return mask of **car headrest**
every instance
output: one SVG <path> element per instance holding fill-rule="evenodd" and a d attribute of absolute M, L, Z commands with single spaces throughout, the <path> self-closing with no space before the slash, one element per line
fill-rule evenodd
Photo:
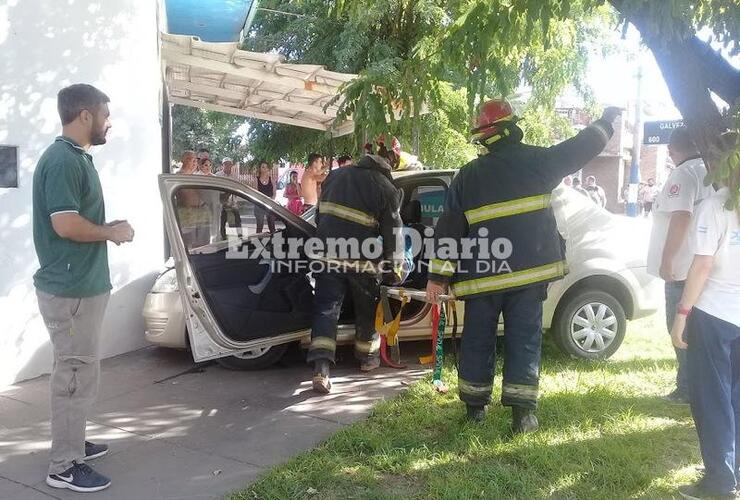
<path fill-rule="evenodd" d="M 419 200 L 411 200 L 406 204 L 404 205 L 401 211 L 401 218 L 405 224 L 417 224 L 421 222 L 421 204 Z"/>

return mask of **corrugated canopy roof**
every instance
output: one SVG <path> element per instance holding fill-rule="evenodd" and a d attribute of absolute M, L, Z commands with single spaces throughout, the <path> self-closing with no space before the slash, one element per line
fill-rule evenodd
<path fill-rule="evenodd" d="M 324 109 L 328 102 L 338 94 L 340 85 L 353 79 L 356 75 L 327 71 L 323 66 L 286 63 L 281 55 L 240 50 L 237 43 L 218 43 L 204 42 L 195 37 L 161 33 L 163 63 L 166 67 L 166 81 L 171 103 L 191 106 L 263 120 L 330 132 L 336 137 L 354 131 L 354 123 L 348 119 L 335 128 L 333 123 L 337 115 L 338 103 Z"/>

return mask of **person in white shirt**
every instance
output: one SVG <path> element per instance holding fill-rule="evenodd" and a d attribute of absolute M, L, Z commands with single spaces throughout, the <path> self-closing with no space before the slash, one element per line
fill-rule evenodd
<path fill-rule="evenodd" d="M 586 185 L 584 189 L 587 193 L 590 198 L 598 205 L 603 208 L 607 207 L 606 206 L 607 200 L 606 194 L 603 188 L 597 184 L 597 180 L 595 176 L 589 175 L 586 180 Z"/>
<path fill-rule="evenodd" d="M 707 170 L 687 129 L 684 127 L 674 130 L 669 141 L 668 150 L 671 159 L 676 166 L 669 176 L 662 190 L 655 198 L 652 230 L 648 252 L 647 265 L 647 272 L 665 280 L 665 297 L 667 330 L 670 331 L 678 302 L 683 292 L 686 278 L 693 256 L 688 246 L 687 237 L 695 207 L 714 192 L 711 186 L 703 186 Z M 688 380 L 686 372 L 686 351 L 676 348 L 677 368 L 676 389 L 666 396 L 667 400 L 680 404 L 688 404 Z"/>
<path fill-rule="evenodd" d="M 724 187 L 701 204 L 697 211 L 693 228 L 690 234 L 690 243 L 694 256 L 685 287 L 675 318 L 671 334 L 674 345 L 679 348 L 687 348 L 687 363 L 691 408 L 697 431 L 705 470 L 704 476 L 698 483 L 680 488 L 679 493 L 686 498 L 734 498 L 739 477 L 736 455 L 740 441 L 740 264 L 740 210 L 730 210 L 727 203 L 731 192 L 737 193 L 740 188 L 740 177 L 736 171 L 730 189 Z"/>
<path fill-rule="evenodd" d="M 234 178 L 232 179 L 238 180 L 238 171 L 234 168 L 234 164 L 231 158 L 226 157 L 222 159 L 221 169 L 215 174 L 216 176 Z"/>
<path fill-rule="evenodd" d="M 655 184 L 655 179 L 650 178 L 645 188 L 643 201 L 644 203 L 644 216 L 647 217 L 649 216 L 653 209 L 655 201 L 657 197 L 660 192 L 660 188 Z"/>

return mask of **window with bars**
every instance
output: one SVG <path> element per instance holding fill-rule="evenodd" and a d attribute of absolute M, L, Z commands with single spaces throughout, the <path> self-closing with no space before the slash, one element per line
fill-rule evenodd
<path fill-rule="evenodd" d="M 0 188 L 14 188 L 18 187 L 18 146 L 12 146 L 0 145 Z"/>

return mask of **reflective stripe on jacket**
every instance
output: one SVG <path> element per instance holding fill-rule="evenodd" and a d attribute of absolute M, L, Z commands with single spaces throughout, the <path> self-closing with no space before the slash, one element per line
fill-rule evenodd
<path fill-rule="evenodd" d="M 613 131 L 608 123 L 598 120 L 574 137 L 549 148 L 537 147 L 511 141 L 492 145 L 490 152 L 465 165 L 453 180 L 446 196 L 444 209 L 435 229 L 435 257 L 429 264 L 429 280 L 440 283 L 451 283 L 455 297 L 467 298 L 545 283 L 562 278 L 567 271 L 564 242 L 558 231 L 550 200 L 551 193 L 566 175 L 576 172 L 602 151 Z M 458 253 L 443 252 L 444 247 L 451 242 L 459 242 L 465 238 L 483 239 L 485 243 L 472 246 L 472 253 L 464 254 L 464 245 L 458 245 Z"/>
<path fill-rule="evenodd" d="M 325 242 L 329 240 L 355 242 L 361 255 L 337 255 L 331 245 L 326 245 L 327 252 L 318 258 L 321 260 L 346 261 L 354 262 L 403 261 L 404 245 L 402 230 L 403 226 L 400 215 L 401 194 L 392 183 L 389 166 L 381 157 L 366 154 L 356 165 L 333 170 L 322 183 L 321 194 L 317 209 L 317 236 Z M 364 242 L 370 240 L 381 241 L 382 255 L 370 255 L 362 251 Z"/>

